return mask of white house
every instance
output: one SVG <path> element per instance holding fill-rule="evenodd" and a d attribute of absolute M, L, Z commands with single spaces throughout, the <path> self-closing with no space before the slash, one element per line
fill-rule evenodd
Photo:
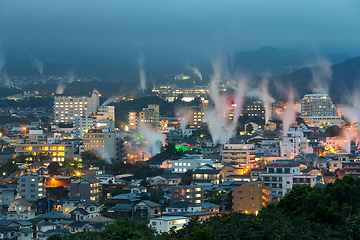
<path fill-rule="evenodd" d="M 35 218 L 35 210 L 33 209 L 31 209 L 32 204 L 24 200 L 24 199 L 23 199 L 20 198 L 16 199 L 11 202 L 10 203 L 8 208 L 7 217 L 8 220 L 28 220 L 34 218 Z"/>
<path fill-rule="evenodd" d="M 150 221 L 149 226 L 154 228 L 158 233 L 168 232 L 171 228 L 175 228 L 175 230 L 177 230 L 183 227 L 189 220 L 189 218 L 188 217 L 176 216 L 172 216 L 170 217 L 163 217 L 150 219 Z"/>
<path fill-rule="evenodd" d="M 213 166 L 214 163 L 213 160 L 209 159 L 203 159 L 203 156 L 199 155 L 186 155 L 181 158 L 182 159 L 174 160 L 172 162 L 172 173 L 184 173 L 189 170 L 193 170 L 197 169 L 202 166 L 207 164 L 208 165 Z"/>

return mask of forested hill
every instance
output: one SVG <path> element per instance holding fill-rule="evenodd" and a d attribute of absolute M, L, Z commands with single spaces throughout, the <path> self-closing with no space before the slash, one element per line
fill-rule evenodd
<path fill-rule="evenodd" d="M 332 65 L 332 79 L 328 82 L 325 81 L 324 84 L 329 86 L 329 91 L 330 95 L 336 95 L 336 97 L 341 98 L 342 95 L 354 89 L 360 87 L 360 57 L 356 57 L 347 60 L 343 62 Z M 312 91 L 313 74 L 311 72 L 318 71 L 320 67 L 314 67 L 310 68 L 304 68 L 294 72 L 290 74 L 286 74 L 278 76 L 274 76 L 269 78 L 273 83 L 280 83 L 280 85 L 293 87 L 300 97 L 307 93 L 311 93 Z M 280 95 L 275 94 L 276 90 L 276 84 L 270 84 L 271 91 L 275 97 Z M 260 82 L 262 78 L 258 77 L 252 79 L 252 82 Z M 321 75 L 320 77 L 321 81 L 326 79 L 321 79 Z"/>

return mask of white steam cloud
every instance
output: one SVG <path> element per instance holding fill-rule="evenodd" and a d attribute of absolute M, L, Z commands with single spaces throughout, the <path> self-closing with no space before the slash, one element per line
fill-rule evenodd
<path fill-rule="evenodd" d="M 146 125 L 144 124 L 140 124 L 138 128 L 138 133 L 141 139 L 144 139 L 140 147 L 139 145 L 139 151 L 144 154 L 144 157 L 151 157 L 161 152 L 161 148 L 166 139 L 166 135 L 160 133 L 155 131 Z"/>
<path fill-rule="evenodd" d="M 143 93 L 146 88 L 146 72 L 144 68 L 144 55 L 142 54 L 141 53 L 138 59 L 138 62 L 140 70 L 139 69 L 140 82 L 140 86 L 142 93 Z"/>
<path fill-rule="evenodd" d="M 32 66 L 36 69 L 37 69 L 41 76 L 42 74 L 43 76 L 43 70 L 44 66 L 43 62 L 38 59 L 34 57 L 31 57 Z"/>
<path fill-rule="evenodd" d="M 179 108 L 177 109 L 176 110 L 176 116 L 180 118 L 180 123 L 182 134 L 184 134 L 184 132 L 188 123 L 190 119 L 190 113 L 188 109 L 186 108 Z"/>
<path fill-rule="evenodd" d="M 286 107 L 282 116 L 283 126 L 283 136 L 287 136 L 287 134 L 290 128 L 292 123 L 294 122 L 296 117 L 296 113 L 294 101 L 294 93 L 291 89 L 288 96 L 288 101 Z"/>
<path fill-rule="evenodd" d="M 189 66 L 191 65 L 185 64 L 185 67 L 189 70 L 193 72 L 194 74 L 198 76 L 201 81 L 202 81 L 202 75 L 198 68 L 194 67 Z"/>
<path fill-rule="evenodd" d="M 72 83 L 75 79 L 75 76 L 73 71 L 70 71 L 68 74 L 67 80 L 64 79 L 59 82 L 57 86 L 56 93 L 57 94 L 62 94 L 66 88 L 68 84 Z"/>
<path fill-rule="evenodd" d="M 6 59 L 3 52 L 0 50 L 0 72 L 1 74 L 2 70 L 4 67 L 6 63 Z"/>
<path fill-rule="evenodd" d="M 312 61 L 311 64 L 314 65 L 318 65 L 310 68 L 312 75 L 312 81 L 311 85 L 314 93 L 320 93 L 329 94 L 329 88 L 333 73 L 332 70 L 332 66 L 330 62 L 327 59 L 318 57 L 317 59 Z"/>
<path fill-rule="evenodd" d="M 236 100 L 235 101 L 236 106 L 234 110 L 234 117 L 233 121 L 229 121 L 229 116 L 228 114 L 231 107 L 231 102 L 228 95 L 220 95 L 218 85 L 219 81 L 219 77 L 223 71 L 227 77 L 230 78 L 226 69 L 221 70 L 223 69 L 219 61 L 217 62 L 213 62 L 213 67 L 214 73 L 211 79 L 211 83 L 209 91 L 209 94 L 214 104 L 214 108 L 208 108 L 205 114 L 204 121 L 208 123 L 209 130 L 214 144 L 218 143 L 223 144 L 227 143 L 229 139 L 233 136 L 237 121 L 238 118 L 242 109 L 243 101 L 245 95 L 246 87 L 245 80 L 242 78 L 238 81 L 236 90 L 235 91 L 235 96 L 231 97 Z"/>

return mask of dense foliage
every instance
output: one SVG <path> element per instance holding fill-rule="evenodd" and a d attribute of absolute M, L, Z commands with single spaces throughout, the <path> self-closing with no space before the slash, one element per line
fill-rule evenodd
<path fill-rule="evenodd" d="M 360 178 L 355 179 L 351 176 L 346 176 L 342 179 L 338 179 L 333 183 L 329 183 L 323 188 L 306 185 L 297 185 L 276 204 L 270 204 L 261 210 L 257 216 L 238 213 L 234 213 L 224 214 L 210 218 L 204 222 L 199 221 L 199 219 L 191 219 L 185 227 L 177 231 L 172 231 L 157 236 L 153 231 L 142 224 L 137 224 L 127 220 L 120 221 L 117 225 L 111 226 L 99 233 L 91 232 L 63 238 L 61 239 L 106 239 L 180 239 L 184 240 L 189 239 L 359 239 L 360 227 Z M 60 239 L 52 237 L 51 239 Z M 144 234 L 137 234 L 140 232 Z"/>

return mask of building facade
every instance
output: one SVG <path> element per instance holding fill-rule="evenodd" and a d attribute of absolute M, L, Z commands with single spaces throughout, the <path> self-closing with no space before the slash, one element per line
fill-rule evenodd
<path fill-rule="evenodd" d="M 33 176 L 26 176 L 24 175 L 19 177 L 19 182 L 18 187 L 19 191 L 18 193 L 21 197 L 27 201 L 35 202 L 36 201 L 41 198 L 45 197 L 46 191 L 46 178 L 43 176 L 31 175 Z"/>
<path fill-rule="evenodd" d="M 73 123 L 76 116 L 83 116 L 85 112 L 90 113 L 96 113 L 100 100 L 99 98 L 100 94 L 95 88 L 89 96 L 78 96 L 56 95 L 54 98 L 54 110 L 53 117 L 54 123 Z"/>
<path fill-rule="evenodd" d="M 91 151 L 98 155 L 100 158 L 107 159 L 116 159 L 116 133 L 114 132 L 108 131 L 105 129 L 92 129 L 85 133 L 84 136 L 84 150 L 87 151 Z"/>

